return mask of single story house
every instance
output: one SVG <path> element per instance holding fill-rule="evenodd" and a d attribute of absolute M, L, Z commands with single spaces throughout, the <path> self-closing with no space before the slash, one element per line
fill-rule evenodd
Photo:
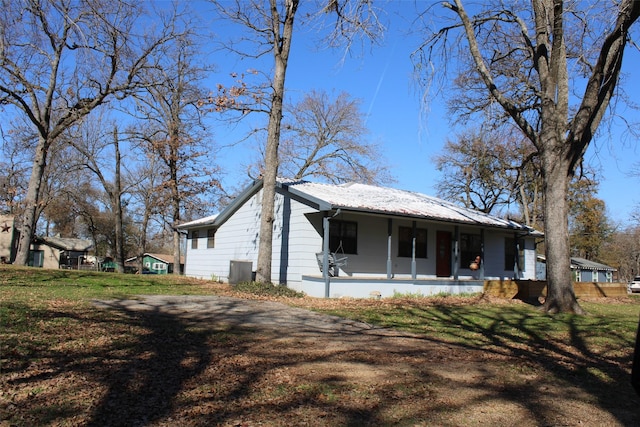
<path fill-rule="evenodd" d="M 50 237 L 35 237 L 30 249 L 29 260 L 29 266 L 39 267 L 53 269 L 63 268 L 72 269 L 78 269 L 86 261 L 89 250 L 93 248 L 92 242 L 87 240 L 72 238 Z"/>
<path fill-rule="evenodd" d="M 52 269 L 65 268 L 78 269 L 80 265 L 86 262 L 89 250 L 94 247 L 91 241 L 73 238 L 49 237 L 42 237 L 36 236 L 31 243 L 28 264 L 30 266 Z M 0 262 L 5 263 L 10 263 L 14 262 L 16 256 L 19 233 L 15 226 L 15 222 L 14 217 L 7 215 L 0 215 Z"/>
<path fill-rule="evenodd" d="M 571 264 L 570 265 L 572 276 L 574 282 L 610 283 L 617 279 L 615 276 L 617 272 L 616 268 L 600 263 L 577 257 L 570 257 Z M 546 280 L 546 258 L 542 255 L 538 255 L 537 276 L 538 280 Z"/>
<path fill-rule="evenodd" d="M 484 280 L 535 279 L 536 260 L 535 241 L 543 235 L 532 228 L 419 193 L 356 183 L 336 185 L 297 181 L 279 180 L 276 186 L 272 263 L 272 281 L 316 297 L 384 297 L 403 294 L 471 293 L 483 291 Z M 256 180 L 219 214 L 182 224 L 178 227 L 187 233 L 185 275 L 194 277 L 234 282 L 251 279 L 257 264 L 263 181 Z"/>
<path fill-rule="evenodd" d="M 173 266 L 173 255 L 154 253 L 144 253 L 142 264 L 145 272 L 148 272 L 152 274 L 172 274 L 174 269 Z M 133 257 L 126 260 L 127 265 L 133 265 L 136 261 L 138 257 Z M 180 272 L 184 271 L 184 257 L 181 258 Z"/>

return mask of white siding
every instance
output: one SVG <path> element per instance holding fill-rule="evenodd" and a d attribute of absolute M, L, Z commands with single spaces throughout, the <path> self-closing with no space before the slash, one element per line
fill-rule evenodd
<path fill-rule="evenodd" d="M 252 270 L 255 271 L 257 264 L 261 208 L 262 191 L 259 191 L 243 205 L 225 222 L 217 230 L 215 236 L 215 248 L 207 248 L 207 229 L 212 227 L 202 227 L 199 231 L 198 249 L 191 249 L 190 240 L 187 247 L 185 274 L 192 277 L 228 281 L 230 260 L 252 261 Z M 302 274 L 315 274 L 319 271 L 314 253 L 321 249 L 321 238 L 304 214 L 315 210 L 295 201 L 291 201 L 290 209 L 291 213 L 287 231 L 283 223 L 287 208 L 281 195 L 277 194 L 276 197 L 273 241 L 272 278 L 273 283 L 288 282 L 301 282 Z M 281 252 L 283 237 L 288 243 L 288 263 L 282 265 L 287 277 L 281 277 Z"/>
<path fill-rule="evenodd" d="M 303 276 L 320 276 L 321 272 L 315 254 L 322 251 L 322 213 L 293 199 L 286 200 L 280 193 L 276 197 L 273 243 L 272 278 L 273 283 L 285 283 L 293 289 L 303 289 Z M 198 249 L 191 249 L 191 241 L 187 243 L 185 274 L 193 277 L 228 281 L 230 260 L 250 261 L 254 272 L 257 266 L 262 190 L 250 198 L 217 229 L 215 236 L 215 248 L 207 248 L 207 226 L 199 229 Z M 386 278 L 387 269 L 388 221 L 386 216 L 352 213 L 342 213 L 332 220 L 356 221 L 358 225 L 358 254 L 343 254 L 348 257 L 347 263 L 340 271 L 339 277 L 364 278 Z M 513 237 L 513 232 L 496 229 L 485 229 L 485 258 L 483 262 L 485 279 L 513 279 L 513 271 L 505 270 L 504 262 L 505 238 Z M 416 259 L 417 280 L 435 279 L 436 259 L 436 231 L 448 231 L 455 240 L 455 226 L 449 223 L 416 220 L 417 227 L 427 229 L 427 258 Z M 412 227 L 412 219 L 394 218 L 392 224 L 391 259 L 393 279 L 411 279 L 411 258 L 398 256 L 398 234 L 400 226 Z M 533 238 L 527 238 L 525 246 L 525 268 L 520 278 L 535 279 L 535 244 Z M 478 274 L 468 269 L 468 260 L 461 260 L 457 278 L 462 280 L 477 279 Z M 480 227 L 460 226 L 458 232 L 480 234 Z M 452 264 L 455 260 L 452 252 Z M 456 269 L 452 266 L 452 274 Z"/>
<path fill-rule="evenodd" d="M 319 269 L 315 254 L 322 250 L 322 219 L 315 209 L 294 200 L 290 199 L 290 206 L 286 203 L 284 197 L 278 194 L 276 200 L 277 213 L 274 231 L 272 277 L 273 283 L 285 283 L 289 286 L 294 287 L 302 281 L 302 275 L 319 274 Z M 286 250 L 288 246 L 287 253 L 282 254 L 283 244 Z M 284 222 L 288 217 L 288 224 L 286 227 Z"/>
<path fill-rule="evenodd" d="M 199 233 L 198 249 L 192 249 L 188 240 L 187 247 L 185 275 L 205 279 L 216 279 L 228 281 L 230 260 L 245 260 L 252 261 L 254 271 L 257 257 L 260 209 L 259 203 L 261 191 L 256 196 L 252 197 L 215 232 L 215 248 L 207 248 L 207 230 L 212 227 L 205 227 L 198 229 Z M 188 231 L 190 237 L 192 229 Z"/>

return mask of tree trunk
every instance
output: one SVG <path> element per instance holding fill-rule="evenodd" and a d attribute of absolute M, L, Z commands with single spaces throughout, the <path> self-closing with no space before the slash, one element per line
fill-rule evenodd
<path fill-rule="evenodd" d="M 173 126 L 170 131 L 170 139 L 169 143 L 171 152 L 169 160 L 170 176 L 172 199 L 172 224 L 171 224 L 173 235 L 173 274 L 180 275 L 180 234 L 176 227 L 180 224 L 180 212 L 181 198 L 178 181 L 178 164 L 180 140 L 179 129 L 179 125 L 180 121 L 178 116 L 173 116 L 172 121 Z"/>
<path fill-rule="evenodd" d="M 265 156 L 265 170 L 263 179 L 261 215 L 258 261 L 256 273 L 256 279 L 258 282 L 271 283 L 272 246 L 274 217 L 275 193 L 278 165 L 278 149 L 280 133 L 280 124 L 282 116 L 282 95 L 274 94 L 271 110 L 268 131 L 268 138 Z M 276 83 L 280 80 L 282 89 L 281 94 L 284 92 L 284 72 L 281 72 L 281 79 L 274 79 Z"/>
<path fill-rule="evenodd" d="M 28 265 L 29 258 L 30 244 L 33 239 L 38 218 L 38 206 L 40 199 L 40 190 L 44 173 L 49 144 L 44 137 L 40 136 L 37 145 L 25 201 L 25 210 L 23 215 L 16 257 L 14 264 L 24 266 Z"/>
<path fill-rule="evenodd" d="M 123 223 L 121 177 L 121 157 L 118 138 L 117 129 L 114 129 L 115 166 L 114 183 L 114 188 L 112 197 L 112 201 L 115 211 L 115 235 L 116 252 L 115 256 L 116 266 L 117 273 L 124 273 L 124 263 L 125 259 L 124 248 L 124 230 Z"/>
<path fill-rule="evenodd" d="M 271 271 L 274 215 L 275 191 L 278 168 L 278 149 L 280 137 L 286 70 L 293 32 L 294 19 L 298 4 L 298 0 L 285 0 L 286 15 L 283 22 L 282 35 L 280 31 L 280 16 L 278 15 L 276 1 L 271 0 L 271 10 L 272 14 L 271 23 L 275 37 L 273 50 L 275 65 L 273 81 L 273 91 L 269 119 L 267 140 L 265 156 L 265 171 L 263 177 L 262 200 L 258 258 L 256 273 L 256 282 L 271 283 Z"/>
<path fill-rule="evenodd" d="M 549 313 L 568 312 L 584 314 L 583 310 L 579 305 L 574 293 L 570 267 L 570 255 L 568 221 L 568 205 L 567 198 L 570 175 L 569 171 L 570 163 L 566 155 L 558 155 L 559 149 L 547 148 L 541 153 L 542 163 L 544 202 L 544 218 L 547 288 L 547 296 L 542 309 Z"/>
<path fill-rule="evenodd" d="M 180 246 L 180 234 L 178 230 L 174 226 L 173 235 L 173 256 L 174 260 L 173 275 L 180 275 L 181 273 L 180 264 L 181 266 L 180 259 L 181 255 Z"/>

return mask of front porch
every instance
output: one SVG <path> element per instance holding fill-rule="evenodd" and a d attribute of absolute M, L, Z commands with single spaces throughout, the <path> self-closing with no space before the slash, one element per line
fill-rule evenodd
<path fill-rule="evenodd" d="M 525 301 L 534 301 L 546 295 L 546 281 L 526 280 L 492 280 L 437 278 L 413 279 L 393 279 L 370 277 L 330 277 L 328 282 L 321 276 L 302 276 L 302 284 L 297 286 L 291 286 L 296 290 L 301 291 L 309 296 L 321 298 L 328 296 L 332 298 L 350 297 L 355 298 L 388 298 L 399 294 L 428 296 L 442 294 L 458 295 L 463 294 L 484 293 L 491 296 L 509 299 L 519 299 Z M 622 297 L 627 295 L 627 286 L 623 283 L 574 282 L 574 292 L 578 298 L 613 297 Z"/>
<path fill-rule="evenodd" d="M 464 294 L 481 293 L 484 289 L 484 280 L 469 279 L 465 280 L 457 280 L 446 278 L 407 279 L 364 277 L 330 277 L 327 282 L 322 276 L 302 276 L 302 283 L 298 286 L 291 286 L 296 290 L 304 292 L 308 296 L 321 298 L 327 296 L 334 298 L 348 297 L 357 298 L 388 298 L 398 294 L 413 295 Z"/>

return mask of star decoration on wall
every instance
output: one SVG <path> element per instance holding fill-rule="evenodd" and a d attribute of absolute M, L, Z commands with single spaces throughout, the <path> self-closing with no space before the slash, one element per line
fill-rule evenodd
<path fill-rule="evenodd" d="M 11 226 L 7 225 L 6 221 L 0 228 L 1 228 L 3 233 L 6 232 L 10 232 L 11 228 Z"/>

